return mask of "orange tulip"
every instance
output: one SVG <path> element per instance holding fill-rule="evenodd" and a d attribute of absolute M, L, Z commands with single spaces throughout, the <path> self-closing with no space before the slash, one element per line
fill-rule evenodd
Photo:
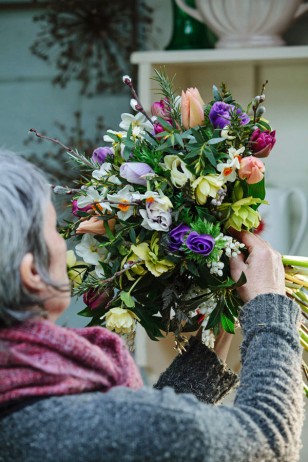
<path fill-rule="evenodd" d="M 85 221 L 81 222 L 76 231 L 76 234 L 83 234 L 104 235 L 106 232 L 105 225 L 105 221 L 96 217 L 91 217 L 90 219 Z M 114 230 L 115 226 L 115 219 L 110 219 L 109 221 L 108 219 L 108 224 L 112 232 Z"/>
<path fill-rule="evenodd" d="M 185 129 L 190 129 L 188 128 L 194 127 L 201 124 L 204 120 L 204 103 L 200 95 L 199 91 L 195 88 L 189 88 L 186 92 L 182 91 L 181 106 L 182 119 L 182 123 Z"/>

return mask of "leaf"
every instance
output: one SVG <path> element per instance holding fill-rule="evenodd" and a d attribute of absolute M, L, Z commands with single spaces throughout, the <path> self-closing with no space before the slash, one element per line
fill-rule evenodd
<path fill-rule="evenodd" d="M 221 317 L 222 312 L 224 308 L 223 298 L 221 298 L 218 303 L 217 307 L 213 310 L 209 317 L 206 327 L 208 329 L 212 328 L 218 324 L 220 323 Z"/>
<path fill-rule="evenodd" d="M 121 300 L 123 301 L 127 308 L 133 308 L 135 305 L 135 303 L 132 297 L 128 292 L 122 291 L 120 295 Z"/>
<path fill-rule="evenodd" d="M 93 315 L 93 309 L 92 311 L 89 307 L 85 307 L 85 308 L 78 312 L 77 314 L 81 316 L 88 317 L 92 317 Z"/>
<path fill-rule="evenodd" d="M 264 177 L 260 182 L 253 184 L 247 184 L 248 188 L 248 191 L 247 196 L 252 196 L 263 200 L 265 198 L 266 194 L 265 188 L 265 184 Z"/>
<path fill-rule="evenodd" d="M 218 138 L 213 138 L 209 140 L 208 139 L 208 144 L 212 145 L 217 144 L 221 142 L 225 141 L 225 138 L 220 137 Z"/>
<path fill-rule="evenodd" d="M 233 334 L 235 333 L 234 328 L 234 318 L 233 320 L 224 314 L 222 314 L 221 317 L 221 323 L 224 330 L 229 333 Z"/>
<path fill-rule="evenodd" d="M 218 89 L 215 85 L 213 85 L 212 90 L 213 96 L 216 102 L 217 101 L 221 101 L 221 96 Z"/>
<path fill-rule="evenodd" d="M 204 154 L 212 165 L 215 167 L 216 167 L 217 163 L 212 151 L 211 150 L 210 148 L 206 147 L 204 151 Z"/>
<path fill-rule="evenodd" d="M 245 284 L 247 280 L 246 276 L 244 272 L 242 272 L 240 277 L 234 284 L 233 286 L 232 284 L 232 289 L 235 289 L 240 287 Z"/>
<path fill-rule="evenodd" d="M 140 324 L 143 326 L 151 340 L 157 341 L 159 337 L 164 337 L 164 336 L 161 331 L 162 328 L 163 330 L 163 325 L 162 318 L 157 316 L 153 316 L 147 313 L 145 307 L 136 306 L 134 310 L 134 311 L 139 318 L 140 320 Z"/>
<path fill-rule="evenodd" d="M 261 131 L 267 130 L 272 131 L 272 129 L 270 125 L 263 119 L 260 119 L 256 124 L 258 128 L 260 128 Z"/>
<path fill-rule="evenodd" d="M 132 226 L 129 231 L 129 236 L 131 241 L 135 246 L 136 242 L 136 233 L 134 228 Z"/>

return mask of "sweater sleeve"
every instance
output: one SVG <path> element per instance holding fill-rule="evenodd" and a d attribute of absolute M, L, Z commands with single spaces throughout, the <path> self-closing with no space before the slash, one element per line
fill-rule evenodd
<path fill-rule="evenodd" d="M 160 376 L 158 381 L 153 388 L 161 389 L 167 386 L 172 387 L 176 393 L 193 393 L 201 402 L 212 404 L 219 402 L 227 393 L 231 391 L 238 382 L 238 378 L 217 356 L 214 352 L 204 345 L 194 336 L 190 341 L 185 353 L 178 355 L 166 371 Z"/>
<path fill-rule="evenodd" d="M 287 298 L 279 295 L 268 294 L 257 297 L 245 306 L 240 316 L 243 329 L 242 364 L 241 379 L 234 406 L 216 406 L 202 403 L 191 393 L 176 393 L 174 389 L 167 386 L 159 390 L 145 387 L 137 391 L 123 387 L 115 387 L 106 393 L 96 392 L 67 396 L 52 397 L 38 402 L 0 420 L 0 462 L 52 462 L 56 460 L 60 462 L 145 462 L 295 462 L 299 461 L 300 437 L 303 420 L 303 395 L 301 387 L 301 351 L 297 329 L 300 309 Z M 190 375 L 194 372 L 189 369 L 186 373 Z"/>

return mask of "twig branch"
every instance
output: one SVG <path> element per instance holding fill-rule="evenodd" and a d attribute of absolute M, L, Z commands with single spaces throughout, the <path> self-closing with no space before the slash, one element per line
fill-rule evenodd
<path fill-rule="evenodd" d="M 93 169 L 93 164 L 89 161 L 83 156 L 81 156 L 78 152 L 71 148 L 65 145 L 60 141 L 57 139 L 49 137 L 45 135 L 39 133 L 36 129 L 32 128 L 28 131 L 35 134 L 35 136 L 41 139 L 45 139 L 50 141 L 60 146 L 64 149 L 70 154 L 80 160 L 80 161 Z"/>

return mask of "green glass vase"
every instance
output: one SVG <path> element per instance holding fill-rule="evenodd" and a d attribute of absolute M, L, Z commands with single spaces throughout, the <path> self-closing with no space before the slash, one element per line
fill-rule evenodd
<path fill-rule="evenodd" d="M 210 30 L 203 24 L 190 16 L 180 8 L 178 6 L 174 0 L 172 0 L 173 16 L 173 32 L 170 41 L 165 49 L 168 50 L 181 50 L 194 49 L 213 48 L 217 39 L 213 32 Z M 186 0 L 187 5 L 194 7 L 195 5 L 195 0 Z"/>

